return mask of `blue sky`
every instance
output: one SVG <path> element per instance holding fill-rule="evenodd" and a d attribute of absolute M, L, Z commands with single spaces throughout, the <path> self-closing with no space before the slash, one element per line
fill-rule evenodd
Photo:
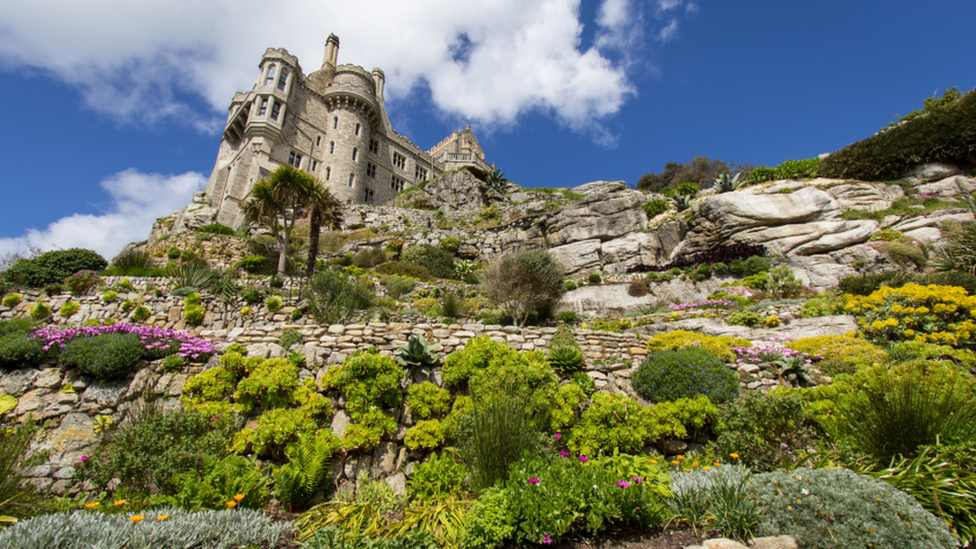
<path fill-rule="evenodd" d="M 94 248 L 111 260 L 126 242 L 144 240 L 154 219 L 186 206 L 195 190 L 202 190 L 213 166 L 226 111 L 234 91 L 251 89 L 265 47 L 283 47 L 298 56 L 306 74 L 319 66 L 326 37 L 332 31 L 341 38 L 339 62 L 383 68 L 387 76 L 387 107 L 395 128 L 426 149 L 469 121 L 488 157 L 515 182 L 528 187 L 570 187 L 596 180 L 624 180 L 631 183 L 671 161 L 684 162 L 698 155 L 766 166 L 832 151 L 863 138 L 952 85 L 965 92 L 976 87 L 972 56 L 976 49 L 976 3 L 971 0 L 916 1 L 898 0 L 822 0 L 817 2 L 686 0 L 483 0 L 464 4 L 455 0 L 363 0 L 356 2 L 305 0 L 215 2 L 211 0 L 110 0 L 23 2 L 0 0 L 0 102 L 7 107 L 0 136 L 4 206 L 0 222 L 0 255 L 25 249 L 28 242 L 44 250 L 77 246 Z"/>

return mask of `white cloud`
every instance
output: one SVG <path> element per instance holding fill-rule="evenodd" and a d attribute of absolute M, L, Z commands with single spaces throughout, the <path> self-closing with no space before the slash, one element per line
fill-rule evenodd
<path fill-rule="evenodd" d="M 271 4 L 256 0 L 225 2 L 190 0 L 48 0 L 44 2 L 7 2 L 0 26 L 0 64 L 13 71 L 26 66 L 41 69 L 81 89 L 88 106 L 127 122 L 150 123 L 166 118 L 176 118 L 210 132 L 220 128 L 232 93 L 253 86 L 257 61 L 266 47 L 284 47 L 300 58 L 306 74 L 318 68 L 327 34 L 333 32 L 341 38 L 340 61 L 385 69 L 389 101 L 405 97 L 418 86 L 429 86 L 434 103 L 446 114 L 491 127 L 515 124 L 520 115 L 533 110 L 549 113 L 568 127 L 586 132 L 614 113 L 636 92 L 627 75 L 628 58 L 612 59 L 604 52 L 634 43 L 636 10 L 629 0 L 605 0 L 599 11 L 597 39 L 593 48 L 582 49 L 579 0 L 484 0 L 476 3 L 447 0 L 357 0 L 283 0 Z M 684 0 L 658 0 L 658 10 L 672 10 Z M 623 34 L 616 43 L 609 38 L 616 30 Z M 462 43 L 465 55 L 455 58 Z M 199 97 L 209 108 L 199 108 Z"/>
<path fill-rule="evenodd" d="M 50 224 L 44 229 L 28 229 L 24 235 L 14 238 L 0 238 L 0 255 L 27 250 L 28 243 L 45 251 L 78 247 L 95 250 L 110 261 L 129 242 L 142 240 L 149 235 L 153 222 L 158 218 L 184 208 L 189 202 L 193 192 L 205 188 L 207 180 L 202 174 L 191 172 L 179 175 L 144 174 L 131 168 L 102 181 L 101 186 L 112 197 L 112 206 L 102 215 L 76 214 L 62 218 Z"/>
<path fill-rule="evenodd" d="M 672 19 L 665 27 L 660 30 L 659 34 L 659 38 L 662 42 L 666 42 L 672 40 L 677 36 L 679 23 L 677 19 Z"/>

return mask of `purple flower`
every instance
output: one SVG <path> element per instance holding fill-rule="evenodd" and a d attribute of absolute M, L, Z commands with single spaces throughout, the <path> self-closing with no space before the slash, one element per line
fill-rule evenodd
<path fill-rule="evenodd" d="M 561 439 L 561 434 L 557 432 L 555 435 L 554 435 L 557 440 Z"/>
<path fill-rule="evenodd" d="M 636 483 L 639 484 L 643 482 L 641 477 L 632 476 L 632 480 Z"/>
<path fill-rule="evenodd" d="M 630 482 L 629 484 L 628 482 L 623 480 L 618 480 L 620 481 L 617 481 L 618 486 L 623 487 L 621 488 L 626 488 L 630 486 Z"/>
<path fill-rule="evenodd" d="M 570 456 L 570 453 L 566 451 L 560 451 L 560 455 L 564 457 L 566 457 Z"/>
<path fill-rule="evenodd" d="M 589 461 L 587 457 L 585 456 L 581 456 L 577 459 L 581 462 L 585 462 Z"/>
<path fill-rule="evenodd" d="M 534 478 L 529 478 L 528 481 L 529 483 L 536 484 L 540 482 L 540 479 L 536 478 L 532 477 Z"/>
<path fill-rule="evenodd" d="M 542 544 L 546 544 L 547 545 L 552 544 L 552 539 L 548 533 L 544 533 L 542 539 Z"/>

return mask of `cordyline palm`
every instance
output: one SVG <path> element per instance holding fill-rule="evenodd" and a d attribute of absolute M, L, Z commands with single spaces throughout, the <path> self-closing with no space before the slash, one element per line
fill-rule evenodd
<path fill-rule="evenodd" d="M 340 225 L 342 210 L 341 203 L 333 197 L 325 187 L 320 184 L 318 190 L 311 198 L 311 208 L 308 258 L 306 268 L 306 273 L 309 277 L 313 273 L 319 246 L 319 236 L 321 225 L 336 229 Z"/>
<path fill-rule="evenodd" d="M 327 192 L 313 176 L 289 165 L 281 165 L 269 177 L 256 183 L 249 195 L 249 199 L 243 208 L 247 221 L 270 228 L 279 249 L 278 273 L 285 273 L 286 258 L 292 232 L 297 221 L 305 216 L 308 209 L 318 197 Z"/>

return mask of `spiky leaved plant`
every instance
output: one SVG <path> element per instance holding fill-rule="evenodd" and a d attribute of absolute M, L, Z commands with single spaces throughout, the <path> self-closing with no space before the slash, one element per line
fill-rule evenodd
<path fill-rule="evenodd" d="M 728 174 L 722 174 L 713 181 L 713 188 L 719 193 L 731 192 L 739 189 L 745 182 L 745 180 L 740 181 L 741 171 L 733 177 Z"/>
<path fill-rule="evenodd" d="M 443 349 L 440 343 L 429 344 L 424 336 L 411 336 L 407 344 L 398 346 L 399 353 L 394 357 L 398 363 L 407 368 L 421 368 L 428 369 L 433 367 L 441 357 L 433 352 Z"/>
<path fill-rule="evenodd" d="M 285 453 L 289 461 L 274 472 L 275 488 L 278 500 L 289 506 L 304 505 L 323 487 L 330 466 L 330 460 L 339 443 L 338 439 L 329 432 L 319 434 L 300 434 L 297 442 L 288 446 Z"/>
<path fill-rule="evenodd" d="M 567 375 L 582 368 L 584 364 L 584 357 L 582 351 L 577 347 L 567 345 L 554 347 L 549 350 L 547 360 L 554 371 L 561 375 Z"/>
<path fill-rule="evenodd" d="M 694 195 L 677 195 L 671 198 L 672 203 L 673 203 L 678 211 L 683 211 L 688 209 L 691 205 Z"/>

